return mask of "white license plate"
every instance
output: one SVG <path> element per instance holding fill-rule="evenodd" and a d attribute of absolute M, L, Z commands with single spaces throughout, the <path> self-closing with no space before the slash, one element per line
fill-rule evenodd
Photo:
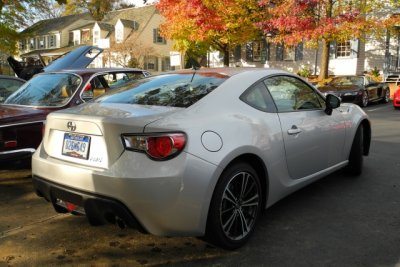
<path fill-rule="evenodd" d="M 90 144 L 90 136 L 81 135 L 66 133 L 64 135 L 63 147 L 62 150 L 62 154 L 68 156 L 87 160 L 88 159 Z"/>

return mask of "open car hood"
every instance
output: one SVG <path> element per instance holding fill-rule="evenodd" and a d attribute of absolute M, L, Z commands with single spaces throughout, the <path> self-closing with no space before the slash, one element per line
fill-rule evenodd
<path fill-rule="evenodd" d="M 77 48 L 50 63 L 48 66 L 45 66 L 44 62 L 39 53 L 36 57 L 38 58 L 39 63 L 32 68 L 38 69 L 33 73 L 35 74 L 44 71 L 46 72 L 57 71 L 65 69 L 79 69 L 86 68 L 98 55 L 102 53 L 103 49 L 93 46 L 81 46 Z M 21 73 L 25 66 L 25 62 L 20 62 L 16 60 L 11 56 L 7 58 L 7 60 L 10 66 L 18 77 L 21 78 Z"/>
<path fill-rule="evenodd" d="M 45 72 L 57 71 L 65 69 L 79 69 L 86 68 L 98 55 L 102 53 L 103 49 L 93 46 L 82 46 L 75 49 L 54 61 L 44 68 Z"/>

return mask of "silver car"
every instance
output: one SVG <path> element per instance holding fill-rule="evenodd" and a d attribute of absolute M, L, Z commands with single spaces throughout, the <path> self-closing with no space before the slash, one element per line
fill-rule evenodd
<path fill-rule="evenodd" d="M 312 86 L 297 76 L 278 70 L 266 69 L 220 68 L 214 69 L 188 70 L 173 72 L 141 79 L 106 94 L 90 103 L 53 113 L 48 116 L 43 142 L 32 158 L 33 184 L 38 194 L 52 203 L 56 211 L 85 214 L 91 224 L 116 223 L 122 227 L 129 226 L 155 235 L 172 236 L 203 236 L 205 240 L 227 249 L 234 249 L 243 245 L 252 234 L 261 211 L 296 190 L 345 166 L 352 175 L 359 175 L 362 170 L 363 156 L 368 155 L 371 137 L 369 117 L 357 106 L 352 104 L 340 105 L 340 100 L 332 95 L 323 96 Z"/>

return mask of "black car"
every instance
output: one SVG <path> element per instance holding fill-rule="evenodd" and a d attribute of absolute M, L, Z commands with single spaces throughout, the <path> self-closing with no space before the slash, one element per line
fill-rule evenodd
<path fill-rule="evenodd" d="M 331 82 L 324 86 L 318 88 L 322 93 L 327 94 L 333 94 L 341 98 L 342 102 L 348 102 L 357 104 L 362 107 L 366 107 L 370 102 L 375 102 L 380 101 L 385 103 L 389 102 L 390 98 L 390 92 L 389 88 L 387 84 L 381 82 L 377 82 L 366 76 L 349 75 L 347 76 L 338 76 L 333 78 Z"/>

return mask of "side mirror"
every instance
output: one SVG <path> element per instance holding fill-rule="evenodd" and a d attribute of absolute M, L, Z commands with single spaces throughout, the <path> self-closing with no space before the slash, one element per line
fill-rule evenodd
<path fill-rule="evenodd" d="M 340 98 L 334 95 L 330 94 L 329 93 L 326 97 L 325 104 L 326 102 L 326 107 L 325 112 L 327 115 L 331 115 L 333 110 L 334 109 L 339 107 L 341 102 Z"/>

